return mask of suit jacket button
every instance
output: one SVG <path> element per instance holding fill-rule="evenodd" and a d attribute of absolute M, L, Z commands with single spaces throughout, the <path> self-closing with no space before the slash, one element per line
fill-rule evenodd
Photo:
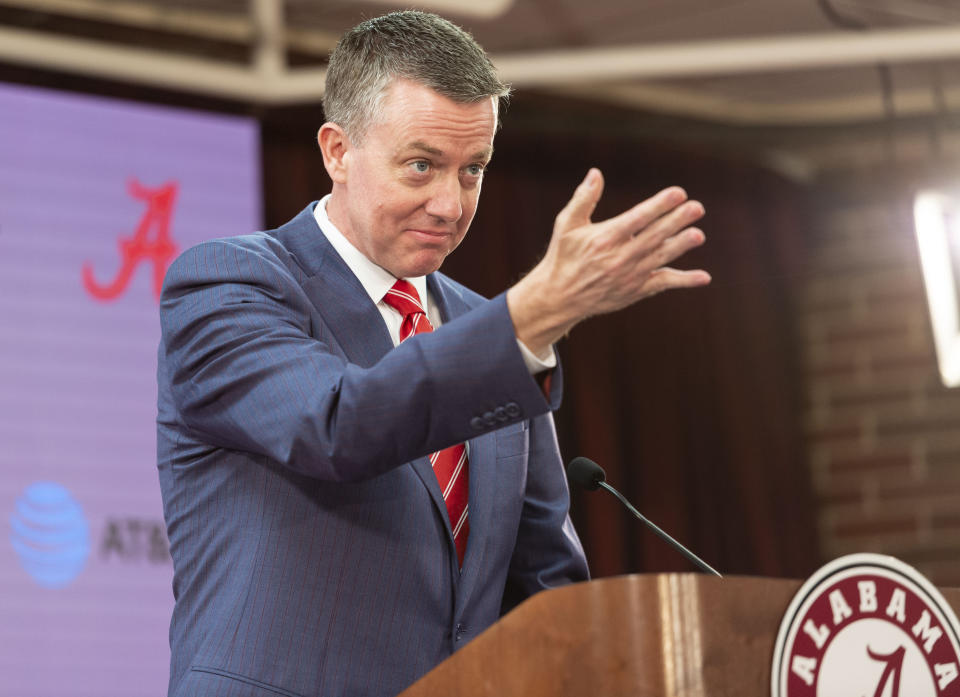
<path fill-rule="evenodd" d="M 503 422 L 508 420 L 509 416 L 505 408 L 501 406 L 494 409 L 494 415 L 498 421 Z"/>
<path fill-rule="evenodd" d="M 517 417 L 521 415 L 521 410 L 518 404 L 514 402 L 510 402 L 505 405 L 505 410 L 508 416 L 512 418 Z"/>
<path fill-rule="evenodd" d="M 479 431 L 484 429 L 485 425 L 483 420 L 479 417 L 473 417 L 470 422 L 471 427 L 475 430 Z"/>
<path fill-rule="evenodd" d="M 483 414 L 483 422 L 488 426 L 493 426 L 497 424 L 497 420 L 493 412 L 489 411 Z"/>

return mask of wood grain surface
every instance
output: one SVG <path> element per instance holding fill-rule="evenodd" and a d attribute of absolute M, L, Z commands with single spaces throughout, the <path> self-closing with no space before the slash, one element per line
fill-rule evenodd
<path fill-rule="evenodd" d="M 748 697 L 769 695 L 772 654 L 781 619 L 802 581 L 748 577 L 716 578 L 693 574 L 663 574 L 614 577 L 566 587 L 535 595 L 405 691 L 400 697 Z M 940 589 L 955 611 L 960 607 L 960 589 Z"/>

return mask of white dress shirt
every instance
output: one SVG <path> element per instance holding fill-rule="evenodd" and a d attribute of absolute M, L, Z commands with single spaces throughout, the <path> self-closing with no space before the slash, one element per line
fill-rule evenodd
<path fill-rule="evenodd" d="M 329 219 L 326 212 L 326 206 L 330 193 L 318 202 L 314 210 L 314 217 L 321 231 L 359 281 L 383 317 L 394 345 L 398 345 L 403 315 L 383 301 L 384 296 L 397 280 L 391 273 L 371 261 L 346 238 Z M 436 302 L 428 290 L 425 276 L 404 279 L 414 286 L 421 300 L 426 299 L 425 307 L 428 320 L 435 329 L 443 323 Z M 556 359 L 552 347 L 546 357 L 536 357 L 518 338 L 517 342 L 529 372 L 535 374 L 556 367 Z"/>

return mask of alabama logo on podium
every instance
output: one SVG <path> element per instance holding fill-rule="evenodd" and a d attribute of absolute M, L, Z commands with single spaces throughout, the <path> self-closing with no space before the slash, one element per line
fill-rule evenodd
<path fill-rule="evenodd" d="M 774 650 L 771 691 L 772 697 L 959 697 L 960 631 L 955 613 L 936 588 L 915 569 L 892 557 L 873 554 L 856 554 L 838 558 L 817 571 L 798 591 L 782 620 Z"/>

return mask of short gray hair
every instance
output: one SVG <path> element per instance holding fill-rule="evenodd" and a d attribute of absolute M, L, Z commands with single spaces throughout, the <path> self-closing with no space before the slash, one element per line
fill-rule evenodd
<path fill-rule="evenodd" d="M 352 139 L 360 139 L 370 124 L 377 118 L 384 93 L 394 79 L 405 78 L 421 84 L 458 103 L 475 103 L 491 97 L 506 101 L 511 89 L 499 80 L 493 65 L 483 49 L 469 33 L 435 14 L 408 10 L 394 12 L 362 22 L 342 36 L 330 58 L 323 101 L 326 119 L 340 125 Z"/>

